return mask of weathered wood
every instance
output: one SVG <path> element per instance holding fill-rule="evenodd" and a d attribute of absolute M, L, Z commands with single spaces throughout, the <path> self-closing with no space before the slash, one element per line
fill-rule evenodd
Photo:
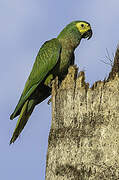
<path fill-rule="evenodd" d="M 115 75 L 118 74 L 119 76 L 119 46 L 118 44 L 117 48 L 114 59 L 114 63 L 111 71 L 109 74 L 109 76 L 107 80 L 108 81 L 112 79 L 114 79 Z"/>
<path fill-rule="evenodd" d="M 84 72 L 80 72 L 77 76 L 77 68 L 74 66 L 69 68 L 69 73 L 59 87 L 57 78 L 53 83 L 52 90 L 52 123 L 48 143 L 47 163 L 46 168 L 46 180 L 115 180 L 119 179 L 119 79 L 117 69 L 119 70 L 114 64 L 113 68 L 111 72 L 107 81 L 100 81 L 95 83 L 92 88 L 89 88 L 89 84 L 85 82 L 85 76 Z M 117 56 L 116 64 L 119 61 L 119 56 Z"/>

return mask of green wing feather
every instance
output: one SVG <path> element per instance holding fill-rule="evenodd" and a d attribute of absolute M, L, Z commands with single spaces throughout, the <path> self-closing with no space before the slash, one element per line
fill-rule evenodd
<path fill-rule="evenodd" d="M 41 47 L 37 56 L 31 72 L 26 83 L 23 91 L 19 101 L 13 113 L 10 117 L 10 119 L 12 119 L 16 117 L 19 114 L 18 111 L 21 110 L 21 109 L 25 102 L 31 95 L 37 87 L 44 79 L 48 73 L 48 72 L 52 70 L 55 65 L 57 64 L 60 54 L 61 49 L 61 45 L 57 39 L 52 39 L 52 40 L 45 42 L 42 47 Z"/>

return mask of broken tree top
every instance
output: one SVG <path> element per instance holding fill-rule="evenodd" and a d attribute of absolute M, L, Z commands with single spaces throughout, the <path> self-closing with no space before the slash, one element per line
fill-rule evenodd
<path fill-rule="evenodd" d="M 83 71 L 78 74 L 76 66 L 69 67 L 69 71 L 66 77 L 59 86 L 57 77 L 53 83 L 52 96 L 52 123 L 49 137 L 48 146 L 47 160 L 46 175 L 46 180 L 52 179 L 53 180 L 70 180 L 74 179 L 81 180 L 85 179 L 86 180 L 92 179 L 93 180 L 101 180 L 103 179 L 108 180 L 115 179 L 115 180 L 119 178 L 119 78 L 118 74 L 119 70 L 119 48 L 115 55 L 114 64 L 107 80 L 95 82 L 93 86 L 90 88 L 88 83 L 85 82 L 85 75 Z"/>

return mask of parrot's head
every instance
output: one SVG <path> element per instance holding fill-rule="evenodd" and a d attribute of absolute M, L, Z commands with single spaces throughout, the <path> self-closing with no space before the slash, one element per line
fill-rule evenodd
<path fill-rule="evenodd" d="M 69 46 L 71 46 L 75 49 L 79 44 L 82 38 L 85 38 L 90 39 L 92 36 L 92 31 L 91 27 L 89 23 L 85 21 L 73 21 L 64 28 L 59 35 L 58 38 L 62 44 L 66 43 L 67 47 L 69 43 Z"/>
<path fill-rule="evenodd" d="M 89 23 L 84 21 L 77 21 L 76 20 L 75 25 L 79 32 L 81 36 L 81 38 L 88 38 L 88 41 L 92 36 L 92 31 L 91 27 Z"/>

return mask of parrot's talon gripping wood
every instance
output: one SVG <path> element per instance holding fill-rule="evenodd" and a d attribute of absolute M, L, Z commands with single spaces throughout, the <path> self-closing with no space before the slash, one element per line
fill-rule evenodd
<path fill-rule="evenodd" d="M 52 101 L 52 98 L 50 98 L 47 103 L 49 106 Z"/>

